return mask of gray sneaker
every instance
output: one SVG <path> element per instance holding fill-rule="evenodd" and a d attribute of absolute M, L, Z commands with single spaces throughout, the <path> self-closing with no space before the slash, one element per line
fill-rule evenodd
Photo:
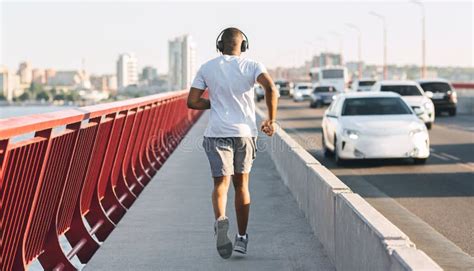
<path fill-rule="evenodd" d="M 229 223 L 228 218 L 224 218 L 224 219 L 217 220 L 214 227 L 216 238 L 216 244 L 217 250 L 220 256 L 225 259 L 229 258 L 232 254 L 232 243 L 227 234 L 229 227 Z"/>
<path fill-rule="evenodd" d="M 247 235 L 246 233 L 245 238 L 241 237 L 238 237 L 238 235 L 236 235 L 235 240 L 234 247 L 234 251 L 244 254 L 247 254 L 248 235 L 248 233 Z"/>

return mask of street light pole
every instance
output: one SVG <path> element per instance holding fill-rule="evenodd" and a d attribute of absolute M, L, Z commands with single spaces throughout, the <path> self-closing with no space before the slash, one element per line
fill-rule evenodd
<path fill-rule="evenodd" d="M 421 77 L 422 78 L 426 78 L 426 44 L 425 25 L 425 7 L 423 3 L 421 1 L 417 0 L 412 0 L 412 3 L 417 5 L 421 8 L 422 12 L 422 58 Z"/>
<path fill-rule="evenodd" d="M 346 23 L 346 26 L 353 29 L 357 31 L 358 35 L 358 79 L 361 79 L 362 77 L 362 55 L 361 50 L 362 52 L 361 45 L 361 31 L 359 27 L 355 25 L 350 23 Z"/>
<path fill-rule="evenodd" d="M 388 77 L 387 60 L 387 32 L 386 21 L 385 16 L 384 16 L 373 11 L 370 11 L 369 14 L 381 20 L 383 24 L 383 44 L 384 48 L 383 52 L 383 77 L 385 81 Z"/>

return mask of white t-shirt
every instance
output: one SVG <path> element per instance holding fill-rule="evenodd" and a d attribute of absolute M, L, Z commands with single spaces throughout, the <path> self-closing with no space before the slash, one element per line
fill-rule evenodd
<path fill-rule="evenodd" d="M 211 105 L 209 123 L 203 135 L 207 137 L 256 137 L 258 132 L 256 122 L 254 96 L 254 92 L 253 88 L 257 78 L 261 73 L 265 73 L 266 69 L 262 64 L 255 61 L 237 56 L 226 55 L 222 55 L 211 60 L 202 65 L 197 73 L 191 87 L 204 90 L 208 88 L 209 96 Z"/>

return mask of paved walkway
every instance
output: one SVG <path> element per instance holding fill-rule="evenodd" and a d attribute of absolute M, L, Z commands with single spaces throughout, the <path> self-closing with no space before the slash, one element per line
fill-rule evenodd
<path fill-rule="evenodd" d="M 234 255 L 228 260 L 221 259 L 217 254 L 213 233 L 213 215 L 210 197 L 212 188 L 212 183 L 207 159 L 201 147 L 202 135 L 208 118 L 206 113 L 193 128 L 170 158 L 160 170 L 110 236 L 85 268 L 85 270 L 334 270 L 322 246 L 311 230 L 296 202 L 278 175 L 274 165 L 267 153 L 263 152 L 259 153 L 255 162 L 250 185 L 252 200 L 251 214 L 248 231 L 250 239 L 247 256 Z M 233 190 L 229 194 L 227 214 L 230 218 L 232 239 L 236 232 L 235 215 L 233 208 Z M 266 140 L 263 135 L 259 140 Z"/>

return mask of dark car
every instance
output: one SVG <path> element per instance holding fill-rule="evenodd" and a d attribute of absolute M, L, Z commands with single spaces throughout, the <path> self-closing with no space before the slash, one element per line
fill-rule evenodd
<path fill-rule="evenodd" d="M 419 80 L 418 82 L 423 89 L 425 93 L 429 94 L 435 107 L 435 112 L 438 114 L 442 112 L 448 112 L 452 116 L 456 116 L 457 106 L 457 94 L 455 90 L 449 81 L 441 79 L 435 79 L 431 80 Z"/>
<path fill-rule="evenodd" d="M 275 84 L 279 90 L 281 96 L 288 96 L 292 97 L 293 93 L 293 83 L 285 80 L 278 80 L 274 82 L 276 83 Z"/>
<path fill-rule="evenodd" d="M 324 105 L 329 105 L 332 101 L 334 96 L 338 94 L 336 88 L 332 86 L 317 86 L 319 87 L 315 87 L 311 96 L 310 107 L 313 108 L 321 107 Z"/>

